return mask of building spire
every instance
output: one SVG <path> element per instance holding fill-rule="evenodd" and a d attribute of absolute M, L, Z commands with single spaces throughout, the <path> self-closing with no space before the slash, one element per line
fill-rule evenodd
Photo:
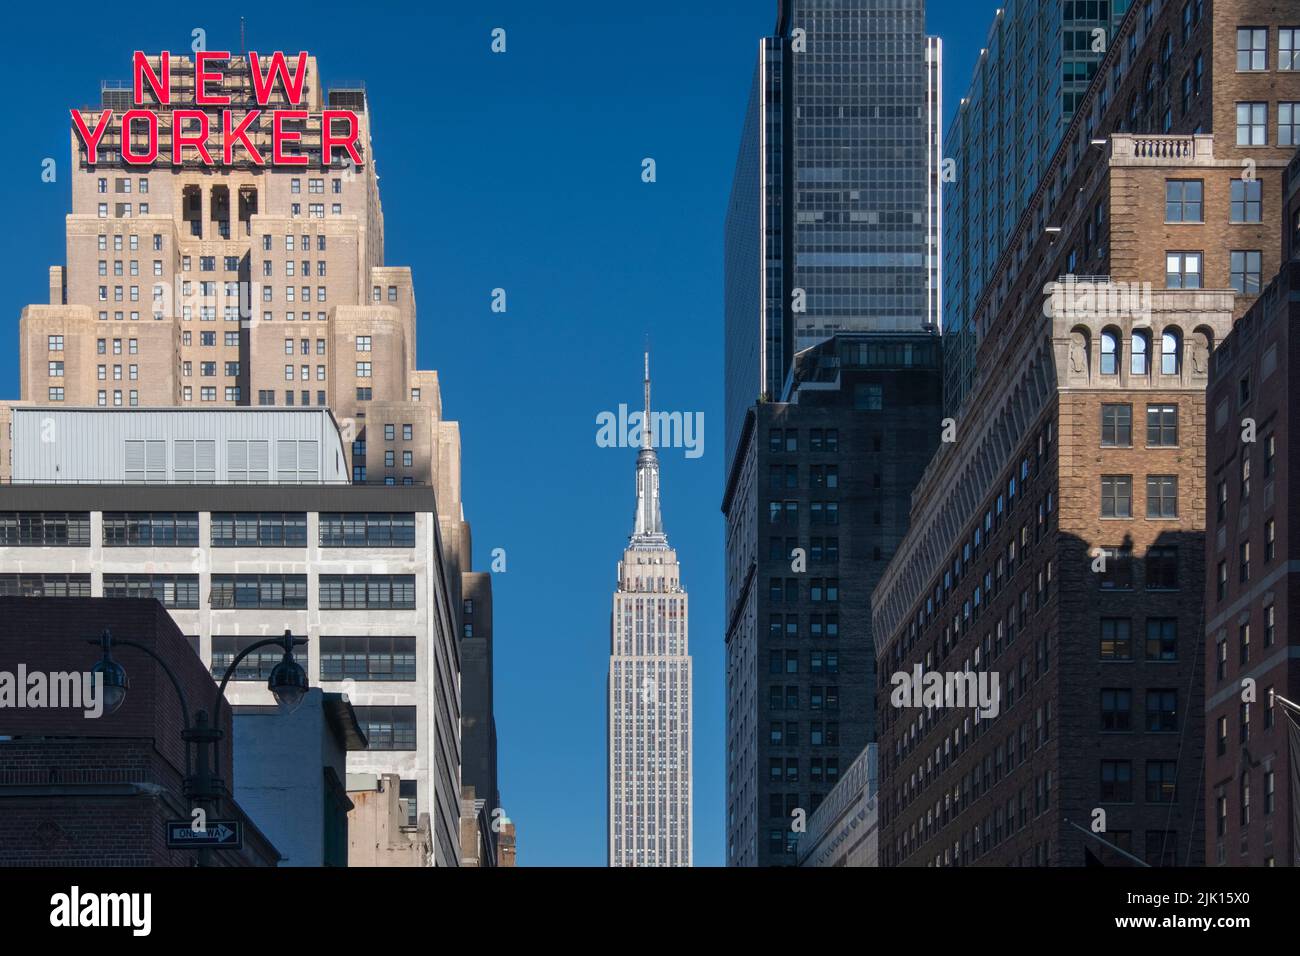
<path fill-rule="evenodd" d="M 644 407 L 641 431 L 641 448 L 637 460 L 637 503 L 633 534 L 631 538 L 632 544 L 665 546 L 667 542 L 663 529 L 660 506 L 659 479 L 659 464 L 652 440 L 652 420 L 650 396 L 649 353 L 648 347 L 644 354 Z"/>
<path fill-rule="evenodd" d="M 649 365 L 649 351 L 647 347 L 644 357 L 644 412 L 642 432 L 642 449 L 651 449 L 650 428 L 651 420 L 650 380 Z"/>

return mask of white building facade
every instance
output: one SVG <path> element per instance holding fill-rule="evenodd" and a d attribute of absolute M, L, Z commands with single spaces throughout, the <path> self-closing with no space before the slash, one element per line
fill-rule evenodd
<path fill-rule="evenodd" d="M 429 814 L 436 865 L 459 866 L 460 763 L 460 557 L 446 539 L 432 486 L 347 485 L 313 483 L 289 476 L 284 463 L 272 461 L 272 478 L 240 483 L 227 473 L 229 449 L 238 442 L 265 442 L 270 449 L 312 443 L 321 459 L 338 454 L 338 432 L 328 411 L 144 410 L 85 412 L 102 434 L 100 455 L 68 449 L 61 481 L 52 481 L 36 467 L 30 480 L 0 486 L 0 596 L 157 598 L 217 680 L 249 643 L 290 632 L 309 641 L 296 651 L 312 686 L 348 696 L 369 745 L 346 755 L 348 773 L 396 774 L 417 818 Z M 32 461 L 54 446 L 71 444 L 82 412 L 16 408 L 14 462 Z M 232 706 L 266 706 L 275 703 L 265 683 L 281 652 L 268 647 L 243 659 L 225 692 Z M 213 444 L 220 480 L 176 479 L 176 447 L 197 440 Z M 121 469 L 142 435 L 160 443 L 157 480 L 123 479 Z M 38 416 L 55 422 L 55 442 L 42 441 Z M 95 621 L 86 621 L 86 638 L 99 636 Z M 128 670 L 131 650 L 121 652 Z"/>

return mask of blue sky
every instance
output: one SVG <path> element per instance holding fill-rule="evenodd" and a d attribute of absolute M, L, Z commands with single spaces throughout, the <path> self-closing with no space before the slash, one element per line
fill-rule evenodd
<path fill-rule="evenodd" d="M 596 447 L 596 414 L 639 402 L 642 346 L 650 334 L 656 408 L 705 413 L 704 456 L 663 450 L 664 518 L 690 593 L 695 682 L 696 865 L 724 863 L 723 481 L 721 228 L 758 38 L 774 26 L 776 0 L 483 2 L 441 13 L 372 1 L 358 20 L 356 4 L 314 3 L 311 16 L 265 3 L 248 12 L 248 47 L 262 51 L 306 49 L 317 57 L 325 84 L 367 83 L 386 225 L 386 261 L 413 268 L 419 314 L 419 367 L 439 370 L 446 415 L 462 423 L 465 505 L 474 529 L 476 566 L 487 569 L 492 548 L 506 549 L 508 570 L 494 579 L 497 713 L 503 805 L 518 825 L 520 865 L 604 865 L 604 690 L 615 566 L 632 525 L 635 451 Z M 130 16 L 103 16 L 103 8 L 64 2 L 58 12 L 67 29 L 51 33 L 45 9 L 22 4 L 7 13 L 13 43 L 0 65 L 0 86 L 24 91 L 0 167 L 0 204 L 13 228 L 0 233 L 4 270 L 0 300 L 0 397 L 17 397 L 17 323 L 22 306 L 48 298 L 48 266 L 64 262 L 63 218 L 68 210 L 69 107 L 96 102 L 101 80 L 128 80 L 132 50 L 187 52 L 196 26 L 207 31 L 207 49 L 239 48 L 239 13 L 147 3 L 132 4 Z M 997 5 L 993 0 L 930 0 L 929 30 L 945 39 L 945 111 L 949 116 L 967 83 Z M 507 30 L 507 53 L 491 54 L 490 32 Z M 44 157 L 58 161 L 58 182 L 40 182 Z M 491 291 L 507 290 L 508 313 L 491 312 Z M 658 182 L 641 182 L 641 162 L 656 159 Z"/>

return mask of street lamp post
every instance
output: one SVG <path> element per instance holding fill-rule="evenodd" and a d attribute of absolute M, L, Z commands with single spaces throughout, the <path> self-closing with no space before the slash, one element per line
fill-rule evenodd
<path fill-rule="evenodd" d="M 220 727 L 220 709 L 226 687 L 241 662 L 252 652 L 264 647 L 277 646 L 284 650 L 283 658 L 272 668 L 267 684 L 282 712 L 291 713 L 299 706 L 309 686 L 307 676 L 293 655 L 293 647 L 307 644 L 307 639 L 294 637 L 287 628 L 282 636 L 254 642 L 238 654 L 227 668 L 215 693 L 210 720 L 207 711 L 199 709 L 191 720 L 189 704 L 179 681 L 167 662 L 149 647 L 134 641 L 115 639 L 106 628 L 100 638 L 89 639 L 88 643 L 101 645 L 102 656 L 91 672 L 103 675 L 104 705 L 106 713 L 114 713 L 124 702 L 129 683 L 125 670 L 112 656 L 113 647 L 130 647 L 141 651 L 158 663 L 170 680 L 180 700 L 183 725 L 181 736 L 185 743 L 185 761 L 184 794 L 202 814 L 201 819 L 204 829 L 209 813 L 216 815 L 225 792 L 225 781 L 215 773 L 219 760 L 219 746 L 224 734 Z M 198 850 L 197 866 L 209 866 L 211 850 L 201 846 Z"/>

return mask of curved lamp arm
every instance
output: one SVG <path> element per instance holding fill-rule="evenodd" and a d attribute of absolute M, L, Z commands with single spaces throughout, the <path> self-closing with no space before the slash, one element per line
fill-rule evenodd
<path fill-rule="evenodd" d="M 182 708 L 183 728 L 188 731 L 190 727 L 189 709 L 187 700 L 179 682 L 174 673 L 162 657 L 147 646 L 133 641 L 109 638 L 109 647 L 131 647 L 142 651 L 156 662 L 163 670 L 169 679 L 180 699 Z M 104 645 L 102 638 L 88 639 L 88 643 Z"/>
<path fill-rule="evenodd" d="M 88 639 L 88 643 L 100 645 L 107 652 L 113 647 L 129 647 L 142 651 L 159 665 L 169 679 L 180 700 L 183 728 L 187 735 L 191 728 L 188 702 L 180 683 L 176 676 L 164 659 L 148 646 L 133 641 L 114 638 L 107 631 L 105 637 Z M 185 748 L 187 777 L 192 771 L 190 745 L 187 739 Z"/>
<path fill-rule="evenodd" d="M 251 644 L 238 654 L 227 668 L 217 689 L 212 710 L 212 727 L 219 727 L 219 712 L 225 689 L 240 663 L 253 651 L 268 646 L 277 646 L 282 648 L 286 654 L 291 653 L 293 647 L 309 643 L 307 638 L 294 638 L 288 629 L 281 637 L 262 640 Z M 220 744 L 217 740 L 213 745 L 213 764 L 218 767 Z"/>
<path fill-rule="evenodd" d="M 291 653 L 292 647 L 308 643 L 308 638 L 295 638 L 286 630 L 285 634 L 280 637 L 261 640 L 250 645 L 237 655 L 228 667 L 217 690 L 212 710 L 213 725 L 217 726 L 220 705 L 224 698 L 224 692 L 238 665 L 252 652 L 263 647 L 275 645 L 282 648 L 287 653 Z"/>

